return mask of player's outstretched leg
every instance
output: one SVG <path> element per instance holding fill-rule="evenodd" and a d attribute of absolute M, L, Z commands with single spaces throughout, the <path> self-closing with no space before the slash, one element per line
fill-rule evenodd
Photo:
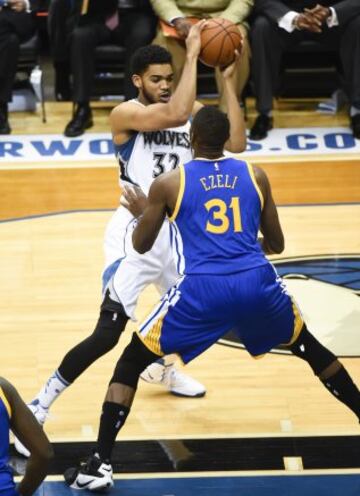
<path fill-rule="evenodd" d="M 49 378 L 38 394 L 31 402 L 28 406 L 40 424 L 44 425 L 51 406 L 66 388 L 70 386 L 87 368 L 99 358 L 111 350 L 118 342 L 128 320 L 121 304 L 108 300 L 105 298 L 96 327 L 93 333 L 69 351 L 64 357 L 59 367 Z M 15 437 L 15 447 L 18 452 L 27 458 L 30 454 L 24 445 Z"/>
<path fill-rule="evenodd" d="M 112 349 L 118 343 L 120 336 L 126 325 L 128 318 L 123 309 L 122 305 L 112 300 L 107 296 L 104 300 L 96 327 L 92 334 L 73 348 L 66 354 L 57 370 L 51 375 L 36 397 L 27 405 L 42 426 L 49 415 L 49 410 L 51 406 L 66 388 L 70 386 L 92 363 Z M 205 395 L 206 390 L 202 384 L 177 370 L 171 357 L 166 357 L 151 365 L 143 372 L 144 378 L 147 382 L 164 385 L 172 394 L 187 397 L 201 397 Z M 24 445 L 15 437 L 14 444 L 17 452 L 28 458 L 31 454 Z"/>
<path fill-rule="evenodd" d="M 305 325 L 297 340 L 290 347 L 293 354 L 308 362 L 314 373 L 335 398 L 345 404 L 357 417 L 360 422 L 360 392 L 348 373 L 337 357 L 320 343 L 317 340 L 308 330 Z"/>
<path fill-rule="evenodd" d="M 116 366 L 102 408 L 96 451 L 90 455 L 86 463 L 74 468 L 70 468 L 64 473 L 65 481 L 71 488 L 78 489 L 100 490 L 112 487 L 112 470 L 110 462 L 111 455 L 117 435 L 126 422 L 135 395 L 140 374 L 147 366 L 157 360 L 158 356 L 151 352 L 140 340 L 138 336 L 134 333 L 131 341 L 125 349 Z"/>

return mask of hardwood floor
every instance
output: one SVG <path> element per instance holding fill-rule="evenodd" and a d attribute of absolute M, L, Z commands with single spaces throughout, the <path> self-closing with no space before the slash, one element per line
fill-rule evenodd
<path fill-rule="evenodd" d="M 102 239 L 106 223 L 111 215 L 110 211 L 70 212 L 115 208 L 118 203 L 117 166 L 98 167 L 94 164 L 67 164 L 65 168 L 52 163 L 47 169 L 11 167 L 0 168 L 0 272 L 3 276 L 0 291 L 0 328 L 2 359 L 1 373 L 15 383 L 26 400 L 30 400 L 57 366 L 67 350 L 90 333 L 96 322 L 100 300 L 100 276 L 102 269 Z M 287 428 L 294 434 L 358 434 L 358 425 L 353 415 L 321 386 L 306 364 L 292 357 L 269 354 L 263 360 L 252 360 L 245 351 L 216 345 L 185 370 L 207 386 L 207 396 L 199 400 L 174 398 L 161 388 L 141 383 L 132 414 L 123 432 L 125 437 L 185 436 L 261 436 L 270 434 L 283 435 Z M 319 159 L 310 160 L 292 159 L 259 162 L 269 174 L 286 236 L 286 249 L 283 256 L 355 254 L 360 254 L 360 206 L 360 158 Z M 118 347 L 93 365 L 55 404 L 46 428 L 52 439 L 95 439 L 100 408 L 111 372 L 134 327 L 130 324 Z M 14 134 L 39 133 L 61 133 L 71 111 L 70 105 L 48 103 L 48 124 L 42 125 L 39 115 L 18 114 L 10 116 Z M 279 102 L 275 112 L 275 126 L 308 126 L 314 123 L 314 101 L 302 102 Z M 138 309 L 139 318 L 144 317 L 158 297 L 155 288 L 149 287 L 141 297 Z M 94 131 L 108 131 L 109 105 L 97 104 Z M 347 125 L 347 114 L 331 117 L 315 115 L 317 126 Z M 344 357 L 343 362 L 359 385 L 360 381 L 360 359 Z M 255 116 L 253 102 L 249 101 L 249 126 Z M 336 306 L 337 301 L 328 301 L 329 306 Z M 26 218 L 33 215 L 46 215 L 38 218 Z M 354 313 L 353 318 L 359 320 L 359 313 Z"/>

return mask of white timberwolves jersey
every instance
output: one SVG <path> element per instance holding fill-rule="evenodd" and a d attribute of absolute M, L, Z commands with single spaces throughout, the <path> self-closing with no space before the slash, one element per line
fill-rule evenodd
<path fill-rule="evenodd" d="M 151 184 L 155 178 L 164 173 L 176 168 L 181 163 L 186 163 L 192 159 L 190 143 L 190 120 L 185 125 L 174 128 L 165 129 L 156 131 L 135 132 L 129 140 L 121 145 L 114 145 L 116 155 L 120 168 L 120 182 L 129 183 L 139 186 L 146 195 L 148 194 Z M 133 104 L 142 105 L 138 100 L 132 100 Z"/>

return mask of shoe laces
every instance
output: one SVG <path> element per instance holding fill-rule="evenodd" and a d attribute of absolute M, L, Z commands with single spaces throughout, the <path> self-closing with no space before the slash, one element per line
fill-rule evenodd
<path fill-rule="evenodd" d="M 102 462 L 97 454 L 94 454 L 89 456 L 85 462 L 80 463 L 80 469 L 81 473 L 93 475 L 97 473 L 100 466 L 101 466 Z"/>
<path fill-rule="evenodd" d="M 104 475 L 99 472 L 99 470 L 103 464 L 111 467 L 110 462 L 109 460 L 102 460 L 97 452 L 94 452 L 93 454 L 88 457 L 86 461 L 80 463 L 80 469 L 81 473 L 91 475 Z"/>

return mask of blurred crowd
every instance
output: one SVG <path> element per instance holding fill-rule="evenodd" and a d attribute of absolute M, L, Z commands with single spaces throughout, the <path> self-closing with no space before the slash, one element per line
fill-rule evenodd
<path fill-rule="evenodd" d="M 272 106 L 280 84 L 282 58 L 284 53 L 295 46 L 304 42 L 319 44 L 337 52 L 341 63 L 341 78 L 349 103 L 349 125 L 355 137 L 360 139 L 360 0 L 322 0 L 320 5 L 314 0 L 80 0 L 51 0 L 46 2 L 48 14 L 47 21 L 51 52 L 55 73 L 55 92 L 57 100 L 71 100 L 74 104 L 74 111 L 64 129 L 64 134 L 69 137 L 79 136 L 94 124 L 90 101 L 93 90 L 95 70 L 95 51 L 97 46 L 109 44 L 124 47 L 124 99 L 136 98 L 136 91 L 131 80 L 131 56 L 140 47 L 154 42 L 168 49 L 173 56 L 174 84 L 179 80 L 185 56 L 184 40 L 188 33 L 192 18 L 222 17 L 236 24 L 243 37 L 243 47 L 236 77 L 239 102 L 249 78 L 256 101 L 257 117 L 250 131 L 250 139 L 257 140 L 264 139 L 273 125 Z M 36 29 L 36 14 L 45 1 L 37 0 L 0 0 L 0 134 L 7 134 L 11 132 L 8 116 L 8 104 L 11 100 L 20 49 L 20 45 L 33 37 Z M 215 70 L 219 97 L 219 107 L 226 112 L 220 80 Z M 172 27 L 175 35 L 169 35 L 166 26 Z"/>

